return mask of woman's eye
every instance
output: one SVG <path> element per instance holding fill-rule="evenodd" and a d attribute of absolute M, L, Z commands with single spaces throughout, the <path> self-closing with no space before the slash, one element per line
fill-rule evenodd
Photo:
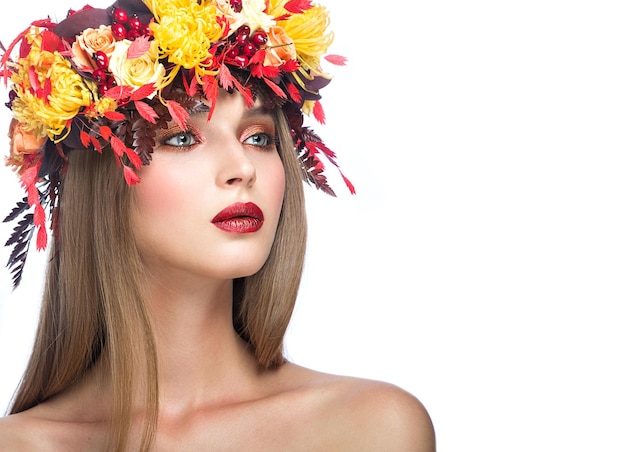
<path fill-rule="evenodd" d="M 276 143 L 275 137 L 270 135 L 266 133 L 257 133 L 252 135 L 245 140 L 243 144 L 247 144 L 264 148 L 273 147 Z"/>
<path fill-rule="evenodd" d="M 177 147 L 186 147 L 191 146 L 197 143 L 197 141 L 193 134 L 189 132 L 179 132 L 164 140 L 162 144 Z"/>

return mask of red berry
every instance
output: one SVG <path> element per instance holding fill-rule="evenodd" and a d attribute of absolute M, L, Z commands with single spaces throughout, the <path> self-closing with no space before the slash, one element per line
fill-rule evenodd
<path fill-rule="evenodd" d="M 130 29 L 139 31 L 143 28 L 143 24 L 140 19 L 136 16 L 134 16 L 128 20 L 128 25 Z"/>
<path fill-rule="evenodd" d="M 251 42 L 258 48 L 267 43 L 268 39 L 267 33 L 261 30 L 260 30 L 256 32 L 250 37 Z"/>
<path fill-rule="evenodd" d="M 94 79 L 98 85 L 103 84 L 106 82 L 107 76 L 104 70 L 102 69 L 95 69 L 92 74 Z"/>
<path fill-rule="evenodd" d="M 96 51 L 93 56 L 93 58 L 95 61 L 98 68 L 103 69 L 107 69 L 108 67 L 109 59 L 107 55 L 104 52 L 100 51 Z"/>
<path fill-rule="evenodd" d="M 111 30 L 113 35 L 116 40 L 122 40 L 126 38 L 127 33 L 125 28 L 123 24 L 117 23 L 115 23 L 111 25 Z"/>
<path fill-rule="evenodd" d="M 127 33 L 127 39 L 133 41 L 141 35 L 139 31 L 135 29 L 129 29 Z"/>
<path fill-rule="evenodd" d="M 252 57 L 256 52 L 257 51 L 257 47 L 252 43 L 248 42 L 242 46 L 241 47 L 241 54 L 242 54 L 248 57 Z"/>
<path fill-rule="evenodd" d="M 114 9 L 112 16 L 114 21 L 121 24 L 125 24 L 129 19 L 128 13 L 122 8 L 118 8 L 120 7 Z"/>
<path fill-rule="evenodd" d="M 230 4 L 234 11 L 237 12 L 241 12 L 242 8 L 242 0 L 230 0 Z"/>
<path fill-rule="evenodd" d="M 235 46 L 233 47 L 231 47 L 225 54 L 226 58 L 231 59 L 231 60 L 240 55 L 240 48 Z"/>
<path fill-rule="evenodd" d="M 233 58 L 233 63 L 241 68 L 243 68 L 247 66 L 249 62 L 249 58 L 244 55 L 239 55 Z"/>

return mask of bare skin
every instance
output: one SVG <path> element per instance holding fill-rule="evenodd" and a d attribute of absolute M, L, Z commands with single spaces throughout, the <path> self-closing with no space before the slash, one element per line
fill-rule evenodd
<path fill-rule="evenodd" d="M 210 123 L 197 120 L 198 141 L 182 151 L 155 153 L 153 162 L 143 174 L 136 227 L 147 270 L 146 290 L 158 355 L 159 419 L 153 450 L 160 451 L 383 451 L 434 452 L 434 430 L 424 406 L 410 394 L 387 383 L 323 374 L 288 362 L 273 370 L 260 370 L 252 351 L 234 330 L 232 319 L 232 280 L 243 272 L 257 271 L 263 263 L 271 247 L 273 232 L 234 238 L 211 228 L 202 215 L 211 216 L 234 200 L 249 199 L 258 203 L 266 212 L 266 225 L 276 224 L 282 200 L 282 165 L 275 151 L 259 151 L 256 142 L 259 130 L 273 132 L 267 118 L 249 117 L 240 97 L 225 97 Z M 84 377 L 57 395 L 27 411 L 0 419 L 0 451 L 83 451 L 102 450 L 106 442 L 112 392 L 107 363 L 101 358 Z M 136 418 L 129 435 L 129 450 L 139 450 L 143 409 L 140 378 L 133 391 L 137 396 L 132 407 Z M 165 203 L 172 202 L 171 209 L 189 207 L 187 213 L 163 220 L 162 216 L 171 208 Z M 179 237 L 194 245 L 180 253 Z M 197 206 L 190 203 L 189 193 L 196 193 Z M 189 229 L 189 221 L 202 225 Z M 223 253 L 207 257 L 208 252 Z"/>
<path fill-rule="evenodd" d="M 213 286 L 214 303 L 200 303 L 187 293 L 186 302 L 165 303 L 166 296 L 159 297 L 162 303 L 155 302 L 155 331 L 159 353 L 160 408 L 157 434 L 153 451 L 241 450 L 252 451 L 270 450 L 377 451 L 381 450 L 431 452 L 435 450 L 433 428 L 427 412 L 417 399 L 405 391 L 387 383 L 323 374 L 287 362 L 274 370 L 260 371 L 249 349 L 232 328 L 228 304 L 219 294 L 228 293 L 228 283 Z M 37 451 L 68 451 L 101 450 L 106 438 L 109 394 L 104 363 L 100 363 L 79 382 L 50 400 L 24 412 L 0 419 L 0 450 Z M 139 432 L 132 430 L 130 444 L 137 444 Z"/>

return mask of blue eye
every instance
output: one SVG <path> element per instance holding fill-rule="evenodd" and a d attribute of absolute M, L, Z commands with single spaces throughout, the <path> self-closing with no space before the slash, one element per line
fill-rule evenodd
<path fill-rule="evenodd" d="M 193 145 L 198 142 L 195 137 L 191 132 L 179 132 L 162 141 L 163 144 L 175 147 L 188 147 Z"/>
<path fill-rule="evenodd" d="M 266 133 L 257 133 L 252 135 L 245 140 L 243 144 L 247 144 L 264 148 L 274 147 L 276 144 L 276 137 L 270 135 Z"/>

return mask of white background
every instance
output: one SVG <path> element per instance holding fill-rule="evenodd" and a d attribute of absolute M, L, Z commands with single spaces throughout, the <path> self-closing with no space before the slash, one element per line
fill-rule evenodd
<path fill-rule="evenodd" d="M 626 83 L 624 5 L 621 1 L 540 0 L 514 1 L 408 1 L 384 2 L 327 0 L 337 38 L 331 51 L 350 57 L 346 68 L 325 67 L 336 76 L 323 95 L 329 126 L 315 128 L 339 155 L 342 167 L 359 191 L 353 198 L 335 182 L 340 197 L 333 199 L 309 189 L 310 247 L 302 292 L 288 337 L 288 353 L 298 363 L 325 371 L 386 380 L 408 389 L 424 402 L 435 423 L 440 451 L 626 451 L 626 396 L 624 305 L 626 298 Z M 32 254 L 22 287 L 11 293 L 8 272 L 0 273 L 0 408 L 6 406 L 25 363 L 36 320 L 43 256 Z M 30 21 L 50 14 L 61 20 L 69 6 L 80 9 L 82 2 L 32 0 L 0 16 L 1 39 L 5 45 Z M 21 194 L 9 169 L 1 168 L 0 215 L 8 213 Z M 10 229 L 3 224 L 0 234 L 7 238 Z M 109 0 L 99 0 L 93 6 L 108 6 Z M 4 109 L 1 124 L 9 124 Z"/>

